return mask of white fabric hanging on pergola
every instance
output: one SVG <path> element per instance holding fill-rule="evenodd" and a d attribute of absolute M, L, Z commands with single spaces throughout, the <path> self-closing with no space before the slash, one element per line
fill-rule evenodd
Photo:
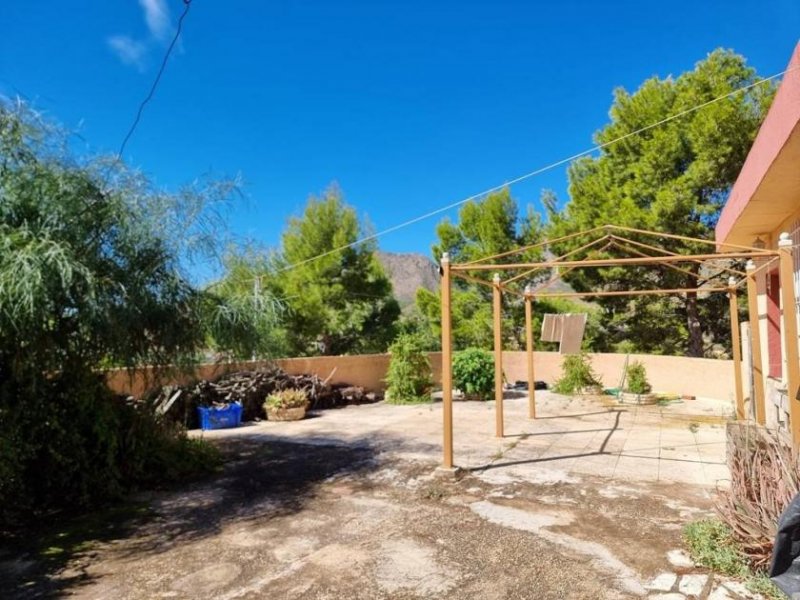
<path fill-rule="evenodd" d="M 559 352 L 562 354 L 575 354 L 580 352 L 587 319 L 587 313 L 581 313 L 575 314 L 569 313 L 564 314 L 545 314 L 542 323 L 542 330 L 540 339 L 543 341 L 555 342 L 559 342 Z"/>

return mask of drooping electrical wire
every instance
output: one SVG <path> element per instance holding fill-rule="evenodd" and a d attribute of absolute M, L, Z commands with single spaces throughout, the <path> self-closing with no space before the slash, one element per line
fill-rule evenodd
<path fill-rule="evenodd" d="M 118 153 L 118 158 L 122 158 L 126 145 L 134 133 L 141 119 L 145 107 L 153 97 L 164 72 L 170 56 L 181 34 L 183 22 L 189 11 L 192 0 L 183 0 L 184 5 L 184 9 L 178 20 L 176 31 L 166 51 L 157 74 L 147 95 L 139 106 L 135 118 L 121 144 Z"/>

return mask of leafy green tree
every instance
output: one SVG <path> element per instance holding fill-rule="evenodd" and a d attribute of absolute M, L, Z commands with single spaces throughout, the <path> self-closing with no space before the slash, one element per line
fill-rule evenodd
<path fill-rule="evenodd" d="M 551 238 L 607 224 L 612 224 L 712 240 L 719 212 L 740 169 L 775 92 L 771 85 L 760 85 L 603 148 L 597 156 L 578 159 L 569 168 L 569 200 L 561 211 L 552 193 L 543 198 L 549 209 Z M 608 347 L 623 343 L 645 352 L 682 353 L 701 357 L 709 343 L 725 341 L 729 334 L 723 296 L 698 299 L 694 293 L 681 297 L 598 298 Z M 691 70 L 675 78 L 650 78 L 634 94 L 620 88 L 615 90 L 609 123 L 594 136 L 597 144 L 604 144 L 757 81 L 756 73 L 742 57 L 728 50 L 715 50 Z M 703 271 L 695 264 L 686 266 L 687 273 L 664 267 L 583 269 L 566 274 L 565 279 L 578 290 L 609 289 L 693 288 L 715 273 Z M 672 252 L 707 252 L 711 246 L 662 239 L 656 244 Z M 552 245 L 552 251 L 559 255 L 588 241 L 578 238 Z M 654 239 L 633 234 L 630 239 L 653 244 Z"/>
<path fill-rule="evenodd" d="M 42 156 L 34 136 L 40 134 L 33 125 L 3 107 L 0 117 L 0 138 L 3 159 L 0 169 L 0 348 L 2 364 L 12 373 L 27 369 L 85 368 L 99 365 L 102 359 L 132 365 L 140 361 L 162 362 L 199 345 L 198 293 L 178 271 L 176 262 L 163 241 L 149 232 L 147 213 L 138 214 L 130 204 L 126 190 L 108 189 L 88 170 Z"/>
<path fill-rule="evenodd" d="M 311 197 L 301 217 L 291 218 L 282 238 L 280 265 L 276 275 L 287 309 L 284 320 L 290 350 L 297 355 L 327 355 L 384 352 L 394 337 L 394 327 L 401 310 L 393 295 L 391 284 L 376 256 L 374 241 L 350 246 L 365 234 L 353 208 L 346 204 L 339 189 L 331 186 L 321 198 Z"/>
<path fill-rule="evenodd" d="M 282 301 L 280 288 L 277 281 L 274 255 L 251 247 L 229 249 L 223 258 L 224 276 L 206 289 L 224 303 L 225 309 L 216 313 L 225 317 L 225 322 L 214 328 L 209 340 L 209 345 L 238 358 L 266 358 L 289 355 L 289 347 L 286 329 L 282 326 L 287 310 L 286 303 Z"/>
<path fill-rule="evenodd" d="M 485 348 L 491 348 L 493 343 L 493 317 L 491 300 L 474 283 L 472 287 L 464 286 L 460 290 L 454 285 L 451 294 L 451 325 L 454 344 L 456 348 L 476 347 Z M 433 337 L 441 341 L 441 304 L 439 294 L 425 289 L 418 289 L 416 297 L 416 302 L 420 311 L 426 318 Z M 504 326 L 504 331 L 508 333 L 508 328 Z"/>
<path fill-rule="evenodd" d="M 508 189 L 504 188 L 481 199 L 468 202 L 460 209 L 458 223 L 453 223 L 446 219 L 439 224 L 436 230 L 438 241 L 431 249 L 437 262 L 444 252 L 448 253 L 452 263 L 461 263 L 511 251 L 523 245 L 529 245 L 540 241 L 541 225 L 538 214 L 529 207 L 526 217 L 520 220 L 518 206 Z M 493 338 L 491 292 L 490 288 L 454 277 L 451 304 L 454 342 L 457 347 L 475 346 L 484 348 L 491 347 Z M 440 338 L 440 299 L 438 294 L 421 288 L 417 293 L 416 303 L 421 313 L 427 317 L 434 335 Z M 512 332 L 514 317 L 520 317 L 520 303 L 514 298 L 508 297 L 505 303 L 512 313 L 505 318 L 504 331 Z M 474 271 L 471 276 L 489 281 L 493 274 L 485 271 Z M 507 262 L 516 258 L 499 258 L 498 262 Z M 541 254 L 533 252 L 525 255 L 532 258 Z"/>
<path fill-rule="evenodd" d="M 429 322 L 427 317 L 422 313 L 416 304 L 412 304 L 407 309 L 403 311 L 396 327 L 398 337 L 401 335 L 413 335 L 424 350 L 429 351 L 436 351 L 440 349 L 440 335 L 435 333 Z"/>
<path fill-rule="evenodd" d="M 524 217 L 520 218 L 517 201 L 512 197 L 509 189 L 505 188 L 479 199 L 465 203 L 460 210 L 458 223 L 453 223 L 446 219 L 439 224 L 436 230 L 438 241 L 432 248 L 434 257 L 438 260 L 444 252 L 448 252 L 452 262 L 466 262 L 515 250 L 524 245 L 532 245 L 542 240 L 542 226 L 539 214 L 529 206 Z M 515 256 L 499 258 L 496 262 L 513 262 L 519 260 L 520 254 Z M 541 252 L 533 251 L 521 255 L 531 260 L 541 256 Z M 491 278 L 490 274 L 483 277 Z"/>
<path fill-rule="evenodd" d="M 113 400 L 96 369 L 109 364 L 127 366 L 174 363 L 194 358 L 210 338 L 231 327 L 246 329 L 250 326 L 221 297 L 194 287 L 181 264 L 212 244 L 216 230 L 213 203 L 225 200 L 234 188 L 223 181 L 166 195 L 116 160 L 78 160 L 66 153 L 63 135 L 23 105 L 0 102 L 0 524 L 14 511 L 44 510 L 57 506 L 85 506 L 119 494 L 131 486 L 183 468 L 195 443 L 163 426 L 141 406 Z"/>
<path fill-rule="evenodd" d="M 468 202 L 460 210 L 458 223 L 444 221 L 437 226 L 438 242 L 431 248 L 437 261 L 444 252 L 448 252 L 452 263 L 462 263 L 509 252 L 541 242 L 543 238 L 543 227 L 539 215 L 529 206 L 523 219 L 519 217 L 518 205 L 508 189 L 503 189 L 480 200 Z M 491 288 L 453 277 L 451 307 L 453 338 L 456 348 L 474 347 L 489 348 L 493 345 L 493 313 Z M 517 295 L 505 294 L 503 304 L 503 328 L 506 346 L 511 349 L 523 348 L 525 343 L 524 320 L 524 304 Z M 432 335 L 439 340 L 441 335 L 441 309 L 439 293 L 421 289 L 417 291 L 416 305 L 420 313 L 426 317 Z M 533 330 L 540 328 L 542 314 L 549 312 L 587 312 L 584 308 L 565 300 L 541 300 L 535 302 Z M 541 260 L 544 256 L 542 249 L 538 248 L 506 256 L 501 256 L 492 261 L 501 264 L 512 262 Z M 519 291 L 527 284 L 539 282 L 551 275 L 548 271 L 542 271 L 511 284 Z M 469 272 L 472 277 L 490 280 L 493 273 L 485 271 Z M 504 279 L 518 273 L 502 273 Z"/>

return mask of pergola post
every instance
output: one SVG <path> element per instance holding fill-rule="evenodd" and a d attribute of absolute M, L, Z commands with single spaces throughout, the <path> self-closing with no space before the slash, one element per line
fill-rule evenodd
<path fill-rule="evenodd" d="M 502 292 L 500 284 L 500 275 L 496 273 L 493 277 L 493 321 L 494 343 L 495 388 L 496 430 L 496 437 L 504 437 L 503 393 L 502 349 Z"/>
<path fill-rule="evenodd" d="M 729 294 L 731 331 L 731 337 L 733 361 L 736 403 L 736 414 L 737 420 L 745 420 L 745 415 L 743 386 L 741 366 L 742 356 L 740 344 L 740 327 L 738 313 L 738 301 L 736 285 L 736 278 L 730 277 L 728 281 L 730 290 Z"/>
<path fill-rule="evenodd" d="M 528 391 L 529 393 L 529 419 L 536 419 L 535 389 L 534 366 L 534 345 L 533 334 L 532 311 L 532 289 L 529 284 L 525 289 L 525 295 L 524 299 L 525 305 L 526 352 L 527 364 Z"/>
<path fill-rule="evenodd" d="M 761 350 L 760 323 L 758 305 L 756 273 L 755 275 L 756 265 L 751 259 L 746 263 L 747 281 L 748 307 L 751 336 L 751 352 L 753 383 L 753 396 L 751 400 L 754 404 L 757 424 L 766 425 L 766 414 L 765 409 L 763 367 Z"/>
<path fill-rule="evenodd" d="M 800 396 L 800 357 L 798 351 L 798 338 L 797 309 L 794 276 L 794 266 L 791 236 L 787 233 L 781 233 L 778 245 L 779 249 L 781 300 L 783 311 L 783 324 L 787 363 L 786 377 L 790 424 L 793 445 L 796 449 L 800 444 Z"/>
<path fill-rule="evenodd" d="M 452 372 L 452 346 L 451 323 L 451 285 L 450 262 L 448 253 L 444 253 L 441 258 L 442 277 L 441 282 L 441 332 L 442 338 L 441 342 L 442 350 L 441 357 L 442 361 L 441 368 L 443 415 L 443 467 L 450 470 L 453 466 L 453 421 L 452 417 L 453 407 Z"/>

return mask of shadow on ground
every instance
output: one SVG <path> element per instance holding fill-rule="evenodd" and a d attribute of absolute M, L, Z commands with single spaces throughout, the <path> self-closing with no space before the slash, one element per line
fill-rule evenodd
<path fill-rule="evenodd" d="M 178 544 L 216 535 L 227 525 L 252 521 L 263 522 L 300 511 L 307 502 L 316 496 L 319 485 L 333 476 L 371 472 L 378 467 L 377 450 L 366 440 L 349 440 L 345 443 L 294 443 L 243 438 L 216 440 L 224 456 L 224 463 L 220 472 L 208 478 L 172 490 L 140 494 L 128 503 L 92 514 L 42 526 L 0 546 L 0 588 L 3 598 L 37 599 L 63 597 L 92 581 L 86 570 L 101 546 L 116 545 L 120 557 L 139 557 L 160 553 Z"/>
<path fill-rule="evenodd" d="M 578 453 L 574 453 L 528 459 L 509 461 L 502 461 L 502 453 L 498 459 L 485 464 L 470 468 L 469 472 L 478 473 L 499 468 L 534 464 L 603 455 L 608 453 L 606 449 L 612 437 L 620 428 L 620 417 L 623 410 L 602 411 L 604 415 L 610 412 L 615 413 L 614 422 L 610 428 L 601 429 L 557 431 L 535 434 L 523 434 L 519 437 L 523 439 L 535 435 L 556 435 L 560 436 L 598 432 L 607 432 L 595 451 L 589 450 Z"/>

